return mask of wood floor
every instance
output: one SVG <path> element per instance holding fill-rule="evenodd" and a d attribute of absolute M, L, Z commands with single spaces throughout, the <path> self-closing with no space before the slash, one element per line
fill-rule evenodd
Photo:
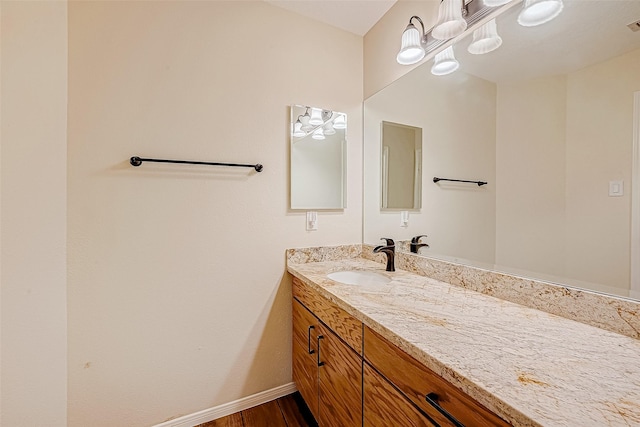
<path fill-rule="evenodd" d="M 273 401 L 209 422 L 196 426 L 197 427 L 317 427 L 317 424 L 313 418 L 308 408 L 298 392 L 296 392 Z"/>

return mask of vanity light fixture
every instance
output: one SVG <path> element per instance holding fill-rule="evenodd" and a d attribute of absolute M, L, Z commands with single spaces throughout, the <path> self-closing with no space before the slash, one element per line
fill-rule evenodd
<path fill-rule="evenodd" d="M 346 129 L 347 126 L 346 121 L 346 116 L 343 114 L 338 114 L 338 116 L 334 119 L 333 124 L 334 129 L 338 129 L 343 130 L 341 129 Z"/>
<path fill-rule="evenodd" d="M 294 125 L 293 136 L 296 137 L 303 137 L 307 134 L 302 130 L 302 124 L 299 116 L 298 118 Z"/>
<path fill-rule="evenodd" d="M 431 73 L 437 76 L 441 76 L 453 73 L 459 68 L 459 62 L 455 58 L 453 46 L 449 46 L 449 47 L 436 55 L 434 60 L 434 64 L 431 69 Z"/>
<path fill-rule="evenodd" d="M 401 49 L 397 56 L 397 62 L 402 65 L 409 65 L 414 64 L 423 59 L 426 53 L 423 44 L 426 44 L 426 35 L 423 21 L 417 16 L 412 16 L 410 19 L 408 24 L 402 35 Z M 422 28 L 422 32 L 419 31 L 412 22 L 415 18 L 420 24 Z"/>
<path fill-rule="evenodd" d="M 335 112 L 318 108 L 306 107 L 306 111 L 303 115 L 299 115 L 293 126 L 292 132 L 292 136 L 296 138 L 303 138 L 309 135 L 316 140 L 324 140 L 326 135 L 327 136 L 336 134 L 336 130 L 343 130 L 347 127 L 345 114 Z"/>
<path fill-rule="evenodd" d="M 309 124 L 315 126 L 322 125 L 324 121 L 322 115 L 323 115 L 323 111 L 319 108 L 311 108 L 311 116 L 309 122 Z"/>
<path fill-rule="evenodd" d="M 431 32 L 431 34 L 435 39 L 442 40 L 447 40 L 458 36 L 464 32 L 468 26 L 467 21 L 463 18 L 463 14 L 467 16 L 468 12 L 465 0 L 443 0 L 439 7 L 439 15 L 438 22 Z"/>
<path fill-rule="evenodd" d="M 470 54 L 483 54 L 488 53 L 500 47 L 502 43 L 502 38 L 498 35 L 497 30 L 496 19 L 491 20 L 478 29 L 474 31 L 472 43 L 467 47 Z"/>
<path fill-rule="evenodd" d="M 550 21 L 558 16 L 562 12 L 564 4 L 562 0 L 525 0 L 523 8 L 516 21 L 522 26 L 529 27 L 540 25 Z"/>
<path fill-rule="evenodd" d="M 519 0 L 441 0 L 438 23 L 431 30 L 426 31 L 422 20 L 417 16 L 412 16 L 403 33 L 401 47 L 396 59 L 400 65 L 412 65 L 421 61 L 429 53 L 435 51 L 442 46 L 449 40 L 463 34 L 466 29 L 480 21 L 492 12 L 496 8 Z M 535 26 L 548 22 L 558 16 L 563 8 L 563 0 L 524 0 L 524 6 L 518 17 L 518 23 L 523 26 Z M 473 54 L 486 54 L 501 46 L 502 40 L 498 34 L 495 18 L 474 31 L 473 40 L 467 50 Z M 458 69 L 459 64 L 448 46 L 444 55 L 435 55 L 435 62 L 431 70 L 433 74 L 438 75 L 448 74 Z M 413 24 L 414 19 L 418 21 L 422 28 L 422 32 Z"/>
<path fill-rule="evenodd" d="M 328 122 L 322 127 L 323 133 L 323 134 L 327 136 L 330 135 L 334 135 L 336 132 L 332 123 L 333 122 Z"/>
<path fill-rule="evenodd" d="M 504 5 L 510 2 L 512 0 L 483 0 L 485 6 L 492 7 L 496 7 Z"/>
<path fill-rule="evenodd" d="M 322 127 L 318 127 L 312 134 L 312 139 L 317 140 L 324 140 L 325 138 L 324 132 Z"/>

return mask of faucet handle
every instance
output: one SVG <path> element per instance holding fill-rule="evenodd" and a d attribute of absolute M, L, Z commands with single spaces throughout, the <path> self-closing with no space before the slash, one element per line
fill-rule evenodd
<path fill-rule="evenodd" d="M 426 235 L 419 235 L 417 236 L 416 236 L 411 239 L 411 243 L 420 243 L 420 239 L 423 237 L 429 237 Z"/>
<path fill-rule="evenodd" d="M 381 240 L 385 240 L 388 247 L 389 246 L 395 246 L 395 243 L 393 239 L 389 238 L 381 238 Z"/>

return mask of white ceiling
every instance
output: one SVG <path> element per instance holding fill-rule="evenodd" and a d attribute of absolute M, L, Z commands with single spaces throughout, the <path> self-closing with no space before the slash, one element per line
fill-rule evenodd
<path fill-rule="evenodd" d="M 274 5 L 353 33 L 357 35 L 364 36 L 375 23 L 395 4 L 396 0 L 264 0 L 267 2 Z"/>

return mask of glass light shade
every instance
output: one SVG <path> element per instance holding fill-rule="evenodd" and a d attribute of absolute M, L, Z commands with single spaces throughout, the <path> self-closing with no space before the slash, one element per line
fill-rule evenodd
<path fill-rule="evenodd" d="M 564 4 L 563 4 L 562 0 L 525 0 L 523 8 L 516 21 L 522 26 L 529 27 L 540 25 L 550 21 L 558 16 L 562 12 Z"/>
<path fill-rule="evenodd" d="M 411 23 L 409 23 L 402 35 L 401 49 L 397 56 L 397 62 L 402 65 L 409 65 L 414 64 L 423 59 L 425 55 L 425 51 L 421 44 L 421 39 L 422 37 L 419 30 Z"/>
<path fill-rule="evenodd" d="M 306 111 L 304 115 L 299 118 L 300 122 L 301 120 L 302 125 L 301 129 L 306 132 L 312 129 L 312 127 L 309 122 L 310 120 L 310 116 L 308 113 L 308 111 Z"/>
<path fill-rule="evenodd" d="M 508 3 L 513 0 L 484 0 L 484 1 L 485 6 L 492 7 L 496 7 L 504 5 Z"/>
<path fill-rule="evenodd" d="M 298 119 L 294 125 L 294 129 L 293 134 L 294 137 L 303 137 L 307 134 L 302 130 L 302 124 L 300 120 Z"/>
<path fill-rule="evenodd" d="M 334 120 L 333 124 L 333 128 L 336 129 L 346 129 L 347 126 L 346 121 L 346 116 L 343 114 L 339 114 Z"/>
<path fill-rule="evenodd" d="M 439 11 L 439 17 L 438 22 L 431 32 L 433 38 L 441 40 L 447 40 L 455 37 L 463 33 L 467 27 L 467 23 L 462 16 L 462 12 L 463 0 L 445 0 L 440 4 Z"/>
<path fill-rule="evenodd" d="M 318 128 L 313 132 L 312 137 L 315 140 L 324 140 L 325 138 L 325 136 L 322 128 Z"/>
<path fill-rule="evenodd" d="M 336 132 L 331 122 L 327 123 L 323 126 L 323 134 L 326 136 L 330 135 L 334 135 Z"/>
<path fill-rule="evenodd" d="M 495 19 L 493 19 L 474 31 L 472 41 L 467 50 L 472 54 L 485 54 L 494 50 L 501 46 L 502 40 L 497 31 L 497 27 Z"/>
<path fill-rule="evenodd" d="M 434 65 L 432 66 L 431 73 L 437 76 L 447 75 L 456 71 L 459 67 L 459 62 L 455 58 L 455 57 L 452 45 L 446 49 L 436 55 L 434 61 Z"/>
<path fill-rule="evenodd" d="M 318 108 L 312 108 L 311 111 L 311 116 L 309 122 L 309 124 L 315 126 L 323 124 L 324 122 L 322 118 L 322 110 Z"/>

